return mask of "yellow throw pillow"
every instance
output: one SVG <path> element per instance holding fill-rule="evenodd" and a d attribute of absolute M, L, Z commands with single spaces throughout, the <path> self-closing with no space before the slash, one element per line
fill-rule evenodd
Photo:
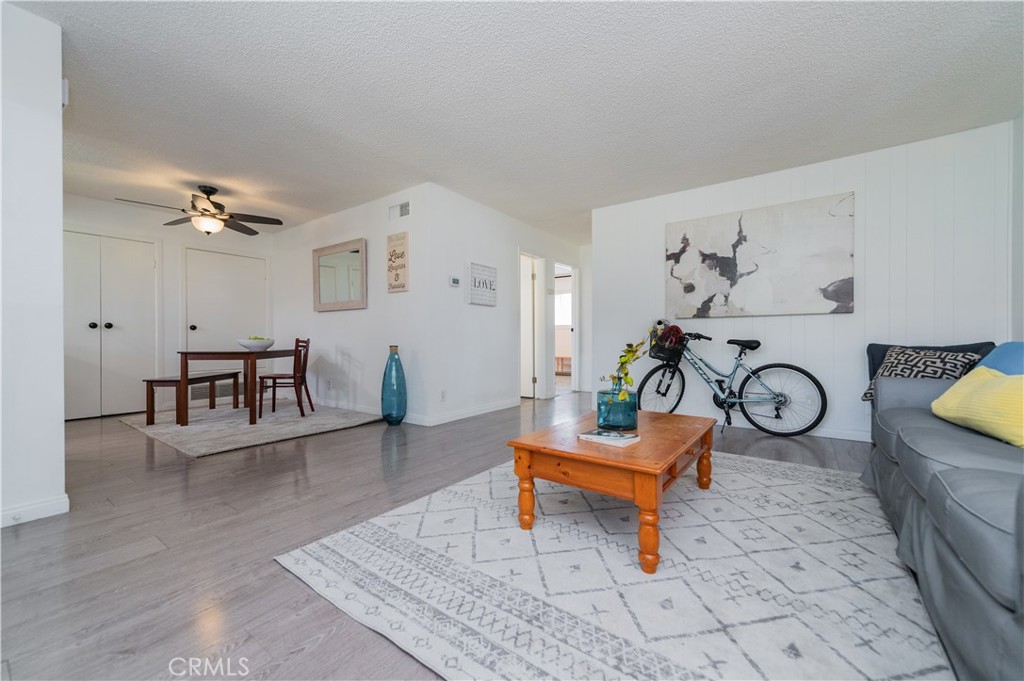
<path fill-rule="evenodd" d="M 945 420 L 1007 442 L 1019 447 L 1024 447 L 1024 375 L 1007 375 L 985 366 L 978 366 L 958 380 L 937 399 L 932 402 L 932 410 L 935 415 Z"/>

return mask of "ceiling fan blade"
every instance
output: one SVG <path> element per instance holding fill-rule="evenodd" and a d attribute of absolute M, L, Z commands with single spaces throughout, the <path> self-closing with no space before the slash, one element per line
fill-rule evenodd
<path fill-rule="evenodd" d="M 216 214 L 218 210 L 208 198 L 193 193 L 192 198 L 192 204 L 196 209 Z"/>
<path fill-rule="evenodd" d="M 164 226 L 171 226 L 183 224 L 190 222 L 192 218 L 190 217 L 183 217 L 164 223 Z"/>
<path fill-rule="evenodd" d="M 283 225 L 283 223 L 280 219 L 262 216 L 238 213 L 231 213 L 230 217 L 236 220 L 260 224 L 279 225 Z"/>
<path fill-rule="evenodd" d="M 123 202 L 127 202 L 144 205 L 165 208 L 177 211 L 183 211 L 183 209 L 175 207 L 167 206 L 159 204 L 138 201 L 119 198 L 115 198 L 115 200 Z"/>
<path fill-rule="evenodd" d="M 225 228 L 226 227 L 240 233 L 252 236 L 260 233 L 244 224 L 243 224 L 232 219 L 228 219 L 224 221 Z"/>
<path fill-rule="evenodd" d="M 226 213 L 224 205 L 211 199 L 211 203 L 217 210 L 221 215 Z"/>

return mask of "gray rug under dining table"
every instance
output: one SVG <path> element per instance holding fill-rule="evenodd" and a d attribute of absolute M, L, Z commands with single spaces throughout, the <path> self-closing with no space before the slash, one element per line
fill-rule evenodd
<path fill-rule="evenodd" d="M 265 405 L 263 417 L 254 425 L 248 424 L 249 413 L 247 408 L 233 409 L 228 405 L 219 405 L 214 411 L 202 406 L 189 409 L 189 426 L 178 426 L 175 422 L 175 412 L 171 410 L 156 412 L 154 426 L 145 426 L 145 414 L 135 414 L 123 417 L 121 421 L 191 457 L 196 458 L 218 453 L 349 428 L 381 420 L 380 415 L 362 413 L 317 405 L 315 413 L 306 408 L 306 417 L 300 417 L 295 400 L 278 400 L 277 412 L 270 412 L 269 403 Z"/>

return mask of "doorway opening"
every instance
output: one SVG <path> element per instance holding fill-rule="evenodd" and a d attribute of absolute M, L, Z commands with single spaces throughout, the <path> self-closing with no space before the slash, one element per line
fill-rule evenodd
<path fill-rule="evenodd" d="M 556 396 L 572 392 L 575 388 L 575 346 L 574 337 L 575 333 L 574 316 L 574 279 L 572 267 L 556 262 L 554 266 L 554 319 L 555 341 L 555 374 L 554 379 Z"/>

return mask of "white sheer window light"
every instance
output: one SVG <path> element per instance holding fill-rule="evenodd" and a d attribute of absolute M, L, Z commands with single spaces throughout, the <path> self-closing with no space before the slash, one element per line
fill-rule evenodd
<path fill-rule="evenodd" d="M 554 304 L 554 317 L 556 326 L 571 326 L 572 322 L 572 297 L 571 293 L 560 293 L 555 295 Z"/>

